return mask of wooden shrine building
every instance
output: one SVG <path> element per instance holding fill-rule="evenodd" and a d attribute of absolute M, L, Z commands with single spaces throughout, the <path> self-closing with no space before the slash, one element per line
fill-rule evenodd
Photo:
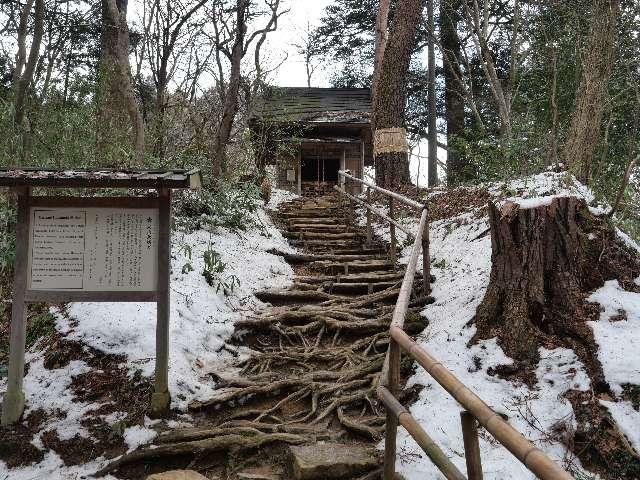
<path fill-rule="evenodd" d="M 369 89 L 330 88 L 289 88 L 271 87 L 265 95 L 250 123 L 253 144 L 262 167 L 275 166 L 278 187 L 300 194 L 315 195 L 329 192 L 339 183 L 338 170 L 349 170 L 355 177 L 362 178 L 364 167 L 373 164 L 373 151 L 371 129 L 372 102 Z M 360 186 L 348 186 L 351 191 L 359 191 Z"/>

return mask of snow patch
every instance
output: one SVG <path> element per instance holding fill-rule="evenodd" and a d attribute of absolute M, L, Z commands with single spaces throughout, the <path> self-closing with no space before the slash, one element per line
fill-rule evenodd
<path fill-rule="evenodd" d="M 588 187 L 578 181 L 574 176 L 564 172 L 559 173 L 551 172 L 544 172 L 539 174 L 506 182 L 499 182 L 489 185 L 489 189 L 492 194 L 497 197 L 504 196 L 504 192 L 517 192 L 508 200 L 519 199 L 526 199 L 534 197 L 559 196 L 573 196 L 584 198 L 589 205 L 595 200 L 595 195 Z"/>
<path fill-rule="evenodd" d="M 272 189 L 271 194 L 270 202 L 266 205 L 266 209 L 271 210 L 276 210 L 281 204 L 285 202 L 290 201 L 298 197 L 298 195 L 289 191 L 281 189 Z"/>
<path fill-rule="evenodd" d="M 0 461 L 0 479 L 5 480 L 78 480 L 88 478 L 88 472 L 94 472 L 100 469 L 107 460 L 102 457 L 83 465 L 67 467 L 59 456 L 54 451 L 48 451 L 45 455 L 43 460 L 39 464 L 8 470 L 3 462 Z M 118 479 L 110 474 L 100 478 L 103 480 L 116 480 Z"/>
<path fill-rule="evenodd" d="M 123 421 L 126 418 L 127 414 L 126 412 L 113 412 L 112 414 L 106 415 L 102 417 L 105 422 L 107 424 L 112 426 L 119 422 Z"/>
<path fill-rule="evenodd" d="M 551 204 L 554 199 L 559 197 L 556 195 L 549 196 L 537 197 L 522 199 L 524 198 L 514 198 L 508 199 L 517 204 L 518 204 L 521 209 L 531 209 L 543 206 L 547 206 Z"/>
<path fill-rule="evenodd" d="M 134 450 L 140 446 L 146 444 L 150 442 L 157 436 L 157 432 L 149 428 L 138 425 L 136 425 L 126 429 L 123 434 L 124 441 L 128 444 L 128 453 Z"/>
<path fill-rule="evenodd" d="M 605 406 L 620 429 L 624 434 L 636 452 L 640 453 L 640 427 L 640 412 L 634 409 L 630 402 L 626 401 L 615 402 L 600 400 L 600 403 Z"/>
<path fill-rule="evenodd" d="M 547 384 L 557 389 L 563 393 L 570 390 L 588 391 L 590 387 L 590 380 L 582 364 L 578 359 L 573 350 L 564 348 L 558 348 L 551 350 L 542 347 L 539 349 L 540 355 L 540 359 L 536 372 L 539 384 Z"/>
<path fill-rule="evenodd" d="M 628 235 L 624 232 L 618 228 L 616 228 L 616 232 L 618 237 L 624 242 L 626 246 L 640 253 L 640 245 L 636 242 Z"/>
<path fill-rule="evenodd" d="M 75 401 L 69 387 L 73 377 L 90 371 L 90 367 L 82 361 L 72 361 L 64 368 L 48 370 L 44 367 L 44 352 L 27 352 L 25 360 L 29 365 L 29 371 L 24 380 L 24 389 L 26 405 L 25 416 L 35 410 L 41 409 L 53 414 L 41 427 L 32 442 L 37 448 L 44 449 L 40 435 L 47 431 L 55 430 L 61 440 L 71 439 L 77 434 L 88 439 L 91 434 L 79 423 L 88 411 L 95 409 L 98 405 Z M 54 451 L 48 451 L 40 463 L 9 470 L 4 462 L 0 460 L 0 479 L 23 480 L 45 479 L 50 480 L 65 480 L 79 478 L 86 478 L 87 472 L 94 472 L 100 468 L 106 459 L 101 457 L 87 464 L 79 466 L 67 467 L 59 456 Z M 114 476 L 105 476 L 105 480 L 115 480 Z M 6 381 L 0 383 L 0 388 L 6 388 Z M 55 415 L 56 411 L 64 412 L 65 416 Z"/>
<path fill-rule="evenodd" d="M 598 345 L 598 358 L 602 365 L 606 380 L 610 383 L 613 391 L 618 395 L 622 393 L 622 384 L 640 384 L 640 358 L 637 353 L 640 348 L 640 294 L 624 290 L 616 280 L 606 282 L 604 286 L 595 291 L 588 297 L 587 301 L 599 303 L 602 310 L 599 321 L 589 323 L 594 333 L 595 340 Z M 623 312 L 626 319 L 619 320 L 614 318 Z"/>

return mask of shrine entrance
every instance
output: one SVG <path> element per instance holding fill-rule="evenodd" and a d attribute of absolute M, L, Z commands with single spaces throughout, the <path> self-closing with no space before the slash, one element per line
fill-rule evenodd
<path fill-rule="evenodd" d="M 337 185 L 338 179 L 338 172 L 340 168 L 340 158 L 311 158 L 307 157 L 302 159 L 302 169 L 301 167 L 302 182 L 314 182 L 319 183 L 332 182 Z"/>

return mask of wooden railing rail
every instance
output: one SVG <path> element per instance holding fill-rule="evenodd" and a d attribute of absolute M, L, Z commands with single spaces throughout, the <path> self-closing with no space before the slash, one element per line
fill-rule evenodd
<path fill-rule="evenodd" d="M 515 429 L 439 362 L 409 337 L 403 330 L 405 319 L 408 309 L 420 252 L 423 251 L 423 287 L 426 295 L 430 292 L 428 211 L 426 206 L 397 193 L 384 189 L 340 171 L 341 183 L 334 188 L 353 201 L 362 205 L 367 209 L 367 240 L 371 242 L 371 212 L 390 224 L 391 238 L 390 254 L 394 262 L 396 249 L 395 228 L 409 233 L 394 217 L 394 202 L 398 201 L 422 211 L 417 232 L 393 314 L 390 330 L 390 340 L 377 393 L 378 397 L 385 405 L 387 411 L 383 479 L 390 480 L 397 478 L 395 470 L 397 429 L 399 424 L 403 426 L 423 450 L 442 474 L 449 480 L 482 480 L 483 476 L 478 436 L 478 425 L 482 426 L 501 444 L 541 480 L 573 480 L 572 476 L 563 469 Z M 461 473 L 410 414 L 396 399 L 399 392 L 401 349 L 405 351 L 424 368 L 465 410 L 461 412 L 461 423 L 467 471 L 467 478 Z M 389 196 L 389 217 L 371 205 L 370 188 Z M 366 201 L 347 193 L 345 187 L 345 179 L 368 186 Z"/>
<path fill-rule="evenodd" d="M 397 400 L 386 387 L 380 385 L 377 390 L 378 396 L 386 406 L 388 412 L 392 414 L 397 422 L 404 427 L 423 450 L 438 469 L 444 475 L 447 480 L 466 480 L 466 478 L 450 460 L 412 416 L 409 413 Z"/>
<path fill-rule="evenodd" d="M 427 206 L 395 192 L 377 186 L 360 178 L 355 177 L 344 171 L 340 170 L 338 173 L 340 178 L 340 185 L 333 187 L 352 201 L 364 206 L 367 211 L 367 244 L 371 243 L 373 235 L 373 230 L 371 214 L 375 215 L 390 224 L 390 242 L 389 253 L 390 261 L 395 264 L 397 260 L 397 244 L 396 229 L 403 231 L 411 238 L 415 236 L 410 230 L 397 221 L 395 214 L 396 201 L 411 207 L 421 210 L 425 220 L 419 225 L 418 233 L 414 239 L 412 254 L 417 248 L 416 259 L 422 249 L 424 253 L 422 269 L 423 279 L 422 290 L 424 295 L 428 295 L 430 291 L 430 285 L 429 238 L 427 215 Z M 371 190 L 378 191 L 389 198 L 389 215 L 374 207 L 371 202 Z M 368 187 L 365 200 L 350 194 L 345 190 L 346 180 L 360 184 Z M 413 285 L 413 276 L 409 288 L 409 294 Z M 415 275 L 416 267 L 411 274 Z"/>
<path fill-rule="evenodd" d="M 374 214 L 383 219 L 408 235 L 413 239 L 413 233 L 407 228 L 392 218 L 388 216 L 380 210 L 375 208 L 366 201 L 360 198 L 343 191 L 337 186 L 333 188 L 339 191 L 348 198 L 353 201 L 361 205 L 365 208 L 370 212 Z"/>
<path fill-rule="evenodd" d="M 420 210 L 426 207 L 421 203 L 411 199 L 401 194 L 385 189 L 367 181 L 353 176 L 345 171 L 341 170 L 338 173 L 340 177 L 347 179 L 366 186 L 370 188 L 386 195 L 397 200 L 406 205 Z M 344 182 L 341 181 L 341 187 L 344 187 Z"/>
<path fill-rule="evenodd" d="M 467 387 L 445 367 L 412 339 L 400 328 L 392 325 L 390 329 L 391 340 L 404 350 L 426 370 L 466 411 L 462 418 L 464 442 L 467 459 L 468 475 L 470 480 L 482 479 L 482 474 L 477 443 L 477 434 L 469 435 L 469 431 L 477 428 L 476 421 L 481 425 L 501 444 L 541 480 L 573 480 L 573 477 L 559 466 L 486 404 L 483 400 Z M 384 392 L 381 396 L 379 390 L 379 398 L 384 402 Z M 470 458 L 473 463 L 469 469 Z"/>

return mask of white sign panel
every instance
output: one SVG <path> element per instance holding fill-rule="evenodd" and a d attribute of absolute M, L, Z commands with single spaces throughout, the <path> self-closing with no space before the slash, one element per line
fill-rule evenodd
<path fill-rule="evenodd" d="M 35 290 L 90 291 L 155 291 L 157 277 L 158 209 L 86 208 L 52 208 L 32 207 L 30 211 L 29 254 L 29 268 L 28 289 Z"/>

